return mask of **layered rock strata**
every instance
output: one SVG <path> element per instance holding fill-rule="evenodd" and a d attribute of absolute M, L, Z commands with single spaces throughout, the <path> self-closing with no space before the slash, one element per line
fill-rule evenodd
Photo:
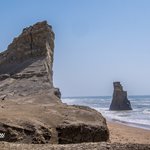
<path fill-rule="evenodd" d="M 106 122 L 105 118 L 101 114 L 95 110 L 91 109 L 87 107 L 80 106 L 69 106 L 61 102 L 60 98 L 61 94 L 58 88 L 54 88 L 53 83 L 53 70 L 52 72 L 54 49 L 54 40 L 55 36 L 51 26 L 48 25 L 46 21 L 43 21 L 24 29 L 19 37 L 15 38 L 6 51 L 0 53 L 0 133 L 5 133 L 5 137 L 0 139 L 2 141 L 21 143 L 71 143 L 90 142 L 107 141 L 109 138 L 109 133 Z"/>
<path fill-rule="evenodd" d="M 113 84 L 114 88 L 113 97 L 110 107 L 110 110 L 132 110 L 130 102 L 127 97 L 127 91 L 124 91 L 122 85 L 121 86 L 120 82 L 114 82 Z"/>

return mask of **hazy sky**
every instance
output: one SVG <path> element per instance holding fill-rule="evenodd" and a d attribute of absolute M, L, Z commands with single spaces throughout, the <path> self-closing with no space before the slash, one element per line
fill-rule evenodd
<path fill-rule="evenodd" d="M 129 95 L 142 95 L 146 94 L 150 95 L 150 0 L 23 0 L 1 0 L 0 3 L 0 51 L 5 50 L 10 42 L 12 42 L 13 38 L 21 33 L 23 28 L 33 24 L 39 21 L 46 20 L 52 25 L 56 36 L 55 43 L 54 74 L 54 85 L 60 88 L 63 96 L 89 96 L 108 95 L 112 95 L 113 90 L 112 83 L 114 81 L 120 81 Z"/>

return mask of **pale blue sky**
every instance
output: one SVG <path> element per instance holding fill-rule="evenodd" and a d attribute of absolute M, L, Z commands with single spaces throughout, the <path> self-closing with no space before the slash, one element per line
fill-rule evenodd
<path fill-rule="evenodd" d="M 56 36 L 55 43 L 54 74 L 54 82 L 55 86 L 59 87 L 63 96 L 89 96 L 108 95 L 112 95 L 112 81 L 121 81 L 125 90 L 127 90 L 129 95 L 142 95 L 146 94 L 150 95 L 150 68 L 149 70 L 150 62 L 150 0 L 23 0 L 0 0 L 0 17 L 1 21 L 0 32 L 0 51 L 5 50 L 14 37 L 19 35 L 24 27 L 29 26 L 39 21 L 46 20 L 52 25 Z"/>

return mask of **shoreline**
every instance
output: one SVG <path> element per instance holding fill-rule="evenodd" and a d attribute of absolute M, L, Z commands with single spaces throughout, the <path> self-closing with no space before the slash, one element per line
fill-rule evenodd
<path fill-rule="evenodd" d="M 131 143 L 146 144 L 150 144 L 150 130 L 144 129 L 137 127 L 130 126 L 130 125 L 119 122 L 114 122 L 116 121 L 106 119 L 107 123 L 110 133 L 110 139 L 111 143 L 116 143 L 114 142 L 121 143 Z"/>
<path fill-rule="evenodd" d="M 128 127 L 133 127 L 146 130 L 150 131 L 150 125 L 145 125 L 137 123 L 133 123 L 125 121 L 118 120 L 116 119 L 112 119 L 105 117 L 108 122 L 112 122 L 117 123 L 123 125 L 130 126 Z"/>

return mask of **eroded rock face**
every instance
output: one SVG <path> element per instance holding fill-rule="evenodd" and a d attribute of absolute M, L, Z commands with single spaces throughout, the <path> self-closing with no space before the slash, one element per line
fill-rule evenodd
<path fill-rule="evenodd" d="M 95 110 L 88 108 L 89 107 L 69 106 L 62 103 L 60 99 L 61 98 L 61 94 L 58 88 L 54 88 L 53 83 L 53 73 L 52 68 L 53 64 L 54 44 L 54 34 L 52 30 L 52 27 L 48 25 L 46 21 L 43 21 L 24 29 L 21 35 L 13 40 L 13 42 L 9 45 L 7 50 L 1 53 L 0 54 L 0 132 L 5 133 L 5 138 L 1 138 L 0 141 L 23 143 L 78 143 L 83 142 L 106 141 L 109 139 L 109 133 L 106 122 L 105 118 L 99 113 Z"/>
<path fill-rule="evenodd" d="M 5 122 L 4 124 L 0 123 L 0 133 L 5 133 L 4 139 L 1 138 L 0 141 L 15 142 L 19 143 L 21 141 L 25 143 L 31 143 L 40 144 L 44 144 L 49 143 L 51 136 L 51 130 L 43 125 L 38 124 L 35 125 L 30 122 L 28 123 L 27 121 L 25 124 L 25 121 L 22 125 L 21 123 L 16 126 L 16 125 L 8 123 L 6 124 Z"/>
<path fill-rule="evenodd" d="M 4 85 L 0 90 L 0 94 L 2 93 L 7 95 L 16 96 L 19 94 L 27 95 L 32 94 L 39 92 L 40 92 L 41 88 L 46 89 L 44 90 L 48 89 L 53 88 L 52 73 L 53 75 L 52 67 L 53 63 L 54 41 L 54 34 L 52 30 L 52 27 L 48 25 L 46 21 L 44 21 L 24 29 L 21 35 L 13 40 L 13 42 L 9 45 L 7 50 L 1 53 L 0 54 L 0 81 L 6 85 L 9 84 L 9 86 L 7 86 L 7 90 L 3 90 Z M 9 79 L 9 83 L 6 82 L 5 79 Z"/>
<path fill-rule="evenodd" d="M 58 136 L 58 140 L 60 144 L 68 144 L 75 143 L 88 142 L 92 142 L 107 141 L 108 137 L 109 139 L 107 132 L 108 132 L 106 128 L 105 127 L 97 126 L 91 126 L 90 124 L 90 126 L 86 124 L 71 124 L 67 125 L 59 125 L 57 128 Z M 89 133 L 91 134 L 86 134 Z"/>
<path fill-rule="evenodd" d="M 130 102 L 127 97 L 127 91 L 123 91 L 123 88 L 121 84 L 119 83 L 121 82 L 114 82 L 113 84 L 114 88 L 113 97 L 110 107 L 110 110 L 132 110 Z"/>

